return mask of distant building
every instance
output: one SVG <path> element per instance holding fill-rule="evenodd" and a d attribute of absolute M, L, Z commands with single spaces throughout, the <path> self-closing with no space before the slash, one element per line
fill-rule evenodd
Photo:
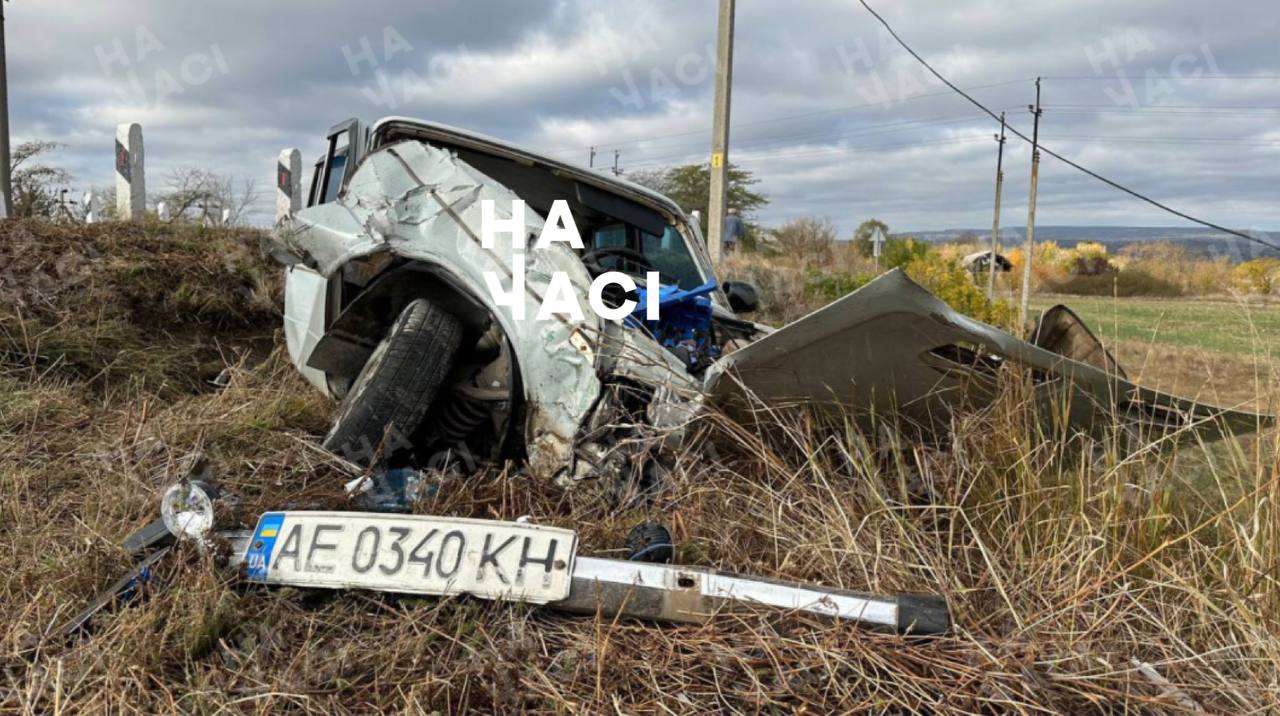
<path fill-rule="evenodd" d="M 991 253 L 990 251 L 980 251 L 968 255 L 962 258 L 962 263 L 966 269 L 975 274 L 986 273 L 989 269 L 989 264 Z M 995 254 L 996 262 L 996 270 L 999 272 L 1008 272 L 1012 270 L 1013 266 L 1009 259 L 1000 253 Z"/>

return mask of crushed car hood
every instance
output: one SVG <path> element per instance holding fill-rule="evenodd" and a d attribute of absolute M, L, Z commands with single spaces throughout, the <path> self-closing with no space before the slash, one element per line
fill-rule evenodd
<path fill-rule="evenodd" d="M 1031 375 L 1035 398 L 1048 418 L 1067 422 L 1074 433 L 1096 434 L 1118 423 L 1147 437 L 1194 431 L 1205 437 L 1253 431 L 1273 423 L 1273 417 L 1209 406 L 1137 386 L 1117 371 L 1107 371 L 1044 349 L 960 314 L 895 268 L 847 296 L 721 359 L 705 375 L 704 392 L 733 416 L 749 421 L 761 405 L 808 404 L 847 411 L 862 418 L 874 415 L 903 417 L 928 435 L 945 435 L 956 407 L 980 408 L 993 402 L 1009 384 L 1000 380 L 1012 368 Z"/>

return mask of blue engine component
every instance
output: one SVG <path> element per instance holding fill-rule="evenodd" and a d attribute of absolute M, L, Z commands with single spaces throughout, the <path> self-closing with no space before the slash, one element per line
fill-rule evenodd
<path fill-rule="evenodd" d="M 718 287 L 714 279 L 694 289 L 684 290 L 675 285 L 658 287 L 659 320 L 645 320 L 648 294 L 648 288 L 637 289 L 638 299 L 637 307 L 624 323 L 629 327 L 646 330 L 664 347 L 680 358 L 690 372 L 699 371 L 720 357 L 720 347 L 713 341 L 712 324 L 712 305 L 708 295 Z"/>

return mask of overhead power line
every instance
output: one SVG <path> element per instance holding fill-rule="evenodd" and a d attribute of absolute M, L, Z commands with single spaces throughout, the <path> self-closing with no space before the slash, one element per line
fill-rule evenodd
<path fill-rule="evenodd" d="M 1280 251 L 1280 245 L 1244 233 L 1191 215 L 1169 206 L 1093 171 L 1061 155 L 1046 148 L 1040 143 L 1039 149 L 1050 156 L 1108 185 L 1169 213 L 1203 226 L 1275 249 Z M 860 4 L 881 24 L 897 43 L 936 78 L 956 93 L 963 97 L 992 118 L 999 121 L 999 116 L 950 81 L 936 70 L 898 35 L 891 25 L 864 0 L 859 0 Z M 1023 140 L 1030 143 L 1031 139 L 1013 127 L 1008 127 L 1008 131 Z"/>
<path fill-rule="evenodd" d="M 864 152 L 883 150 L 914 148 L 918 147 L 955 145 L 990 141 L 990 137 L 984 133 L 979 136 L 970 136 L 936 140 L 928 140 L 886 144 L 830 146 L 818 149 L 769 153 L 742 152 L 739 161 L 743 163 L 767 159 L 775 160 L 819 157 L 840 155 L 845 157 L 852 151 Z M 649 168 L 669 165 L 678 160 L 697 157 L 701 154 L 689 154 L 652 158 L 629 165 L 629 169 Z"/>
<path fill-rule="evenodd" d="M 1250 106 L 1228 105 L 1154 105 L 1149 107 L 1135 108 L 1128 108 L 1111 104 L 1059 104 L 1051 106 L 1061 108 L 1092 108 L 1109 109 L 1116 108 L 1120 109 L 1181 110 L 1204 110 L 1244 112 L 1265 111 L 1280 111 L 1280 106 Z"/>
<path fill-rule="evenodd" d="M 882 101 L 869 102 L 797 114 L 783 115 L 770 118 L 745 122 L 734 122 L 731 128 L 735 131 L 748 127 L 784 122 L 790 122 L 800 119 L 833 114 L 847 113 L 854 110 L 881 107 L 886 103 Z M 597 142 L 595 146 L 617 147 L 663 139 L 698 136 L 709 137 L 709 130 L 701 129 L 612 142 Z M 1002 87 L 1031 81 L 1035 78 L 1020 78 L 1011 80 L 972 86 L 964 89 L 974 91 Z M 953 94 L 949 90 L 918 95 L 893 100 L 898 104 Z M 549 148 L 543 151 L 550 153 L 571 152 L 588 148 L 590 145 L 575 145 Z"/>
<path fill-rule="evenodd" d="M 736 142 L 735 146 L 739 149 L 759 150 L 823 142 L 836 142 L 841 140 L 919 130 L 942 128 L 948 125 L 971 123 L 983 115 L 971 111 L 960 115 L 912 120 L 898 120 L 893 122 L 872 124 L 841 131 L 821 131 L 782 135 L 766 135 Z M 636 150 L 634 155 L 641 161 L 648 163 L 667 158 L 678 158 L 695 155 L 700 156 L 705 153 L 704 142 L 676 142 L 671 144 L 662 143 L 645 146 Z"/>
<path fill-rule="evenodd" d="M 1053 139 L 1084 140 L 1106 142 L 1173 144 L 1198 143 L 1213 144 L 1233 144 L 1249 146 L 1271 146 L 1280 145 L 1280 140 L 1266 140 L 1245 138 L 1223 137 L 1176 137 L 1146 136 L 1134 137 L 1113 135 L 1109 136 L 1058 134 L 1052 137 Z"/>
<path fill-rule="evenodd" d="M 1192 80 L 1266 80 L 1273 81 L 1280 80 L 1280 75 L 1226 75 L 1222 74 L 1214 75 L 1203 74 L 1199 75 L 1174 76 L 1177 81 Z M 1114 81 L 1118 78 L 1114 75 L 1078 75 L 1076 76 L 1044 76 L 1041 80 L 1068 81 L 1086 80 L 1109 81 Z"/>
<path fill-rule="evenodd" d="M 1187 108 L 1178 108 L 1162 109 L 1158 107 L 1137 107 L 1098 105 L 1046 105 L 1045 109 L 1060 113 L 1088 114 L 1103 113 L 1146 114 L 1161 116 L 1204 116 L 1264 119 L 1272 119 L 1280 112 L 1280 108 L 1274 109 L 1261 108 L 1254 110 L 1215 108 L 1206 107 L 1193 109 Z"/>

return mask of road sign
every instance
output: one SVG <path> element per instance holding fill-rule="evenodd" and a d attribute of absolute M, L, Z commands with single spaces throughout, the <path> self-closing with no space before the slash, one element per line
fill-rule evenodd
<path fill-rule="evenodd" d="M 886 240 L 886 238 L 883 232 L 880 228 L 876 228 L 871 238 L 871 242 L 873 247 L 873 256 L 878 259 L 881 255 L 882 250 L 882 246 Z"/>

